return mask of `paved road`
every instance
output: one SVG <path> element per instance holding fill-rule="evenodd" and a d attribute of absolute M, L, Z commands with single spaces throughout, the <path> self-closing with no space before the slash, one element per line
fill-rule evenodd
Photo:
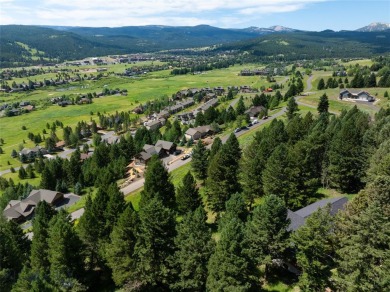
<path fill-rule="evenodd" d="M 248 132 L 250 132 L 264 124 L 282 115 L 286 112 L 286 108 L 284 106 L 280 111 L 269 117 L 268 119 L 264 120 L 259 120 L 259 123 L 254 125 L 250 128 L 247 130 L 243 130 L 234 134 L 238 137 Z M 137 181 L 136 181 L 121 189 L 125 196 L 126 195 L 137 190 L 142 187 L 143 187 L 145 179 L 143 178 Z M 170 172 L 188 163 L 193 159 L 189 158 L 185 160 L 180 160 L 180 159 L 171 164 L 170 163 L 167 167 L 169 173 Z M 228 138 L 229 138 L 230 134 L 228 134 L 221 138 L 222 142 L 225 143 Z M 211 145 L 207 146 L 211 148 Z"/>
<path fill-rule="evenodd" d="M 313 78 L 313 74 L 312 76 L 311 74 L 307 80 L 307 91 L 310 91 L 312 88 L 312 83 L 311 83 Z"/>
<path fill-rule="evenodd" d="M 233 100 L 231 102 L 227 108 L 227 109 L 231 106 L 233 109 L 239 100 L 239 97 L 238 97 Z"/>

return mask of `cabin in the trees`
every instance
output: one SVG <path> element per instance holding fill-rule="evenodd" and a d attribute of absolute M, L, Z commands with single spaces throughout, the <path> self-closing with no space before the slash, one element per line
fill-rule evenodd
<path fill-rule="evenodd" d="M 348 201 L 346 197 L 340 197 L 338 198 L 324 199 L 314 203 L 294 212 L 288 209 L 288 214 L 287 216 L 290 220 L 290 224 L 288 228 L 289 231 L 296 231 L 300 227 L 305 224 L 306 219 L 315 212 L 325 207 L 329 204 L 331 205 L 330 213 L 333 217 L 339 210 L 343 210 L 345 205 Z"/>
<path fill-rule="evenodd" d="M 370 102 L 375 101 L 375 97 L 369 94 L 368 92 L 360 90 L 353 90 L 343 89 L 340 91 L 339 98 L 340 99 L 348 98 L 365 101 L 369 101 Z"/>
<path fill-rule="evenodd" d="M 56 208 L 66 205 L 68 206 L 76 202 L 80 198 L 72 194 L 65 195 L 60 192 L 43 189 L 38 190 L 32 190 L 27 198 L 23 200 L 11 200 L 6 207 L 3 212 L 3 216 L 8 220 L 12 220 L 19 223 L 23 222 L 32 218 L 36 207 L 40 201 L 45 201 L 53 207 Z"/>

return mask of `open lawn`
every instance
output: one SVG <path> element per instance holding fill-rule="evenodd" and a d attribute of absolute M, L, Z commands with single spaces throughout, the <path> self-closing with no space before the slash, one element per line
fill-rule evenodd
<path fill-rule="evenodd" d="M 9 94 L 0 94 L 0 100 L 7 102 L 35 101 L 38 105 L 36 110 L 28 114 L 12 117 L 4 117 L 0 119 L 0 138 L 4 139 L 5 143 L 2 147 L 5 153 L 0 155 L 0 171 L 18 165 L 18 161 L 11 159 L 10 155 L 13 149 L 18 150 L 20 144 L 25 140 L 25 147 L 31 147 L 35 145 L 26 138 L 29 131 L 35 134 L 41 133 L 47 122 L 51 123 L 57 120 L 61 121 L 65 126 L 74 126 L 80 121 L 90 121 L 91 118 L 97 120 L 96 112 L 113 113 L 117 111 L 129 111 L 139 104 L 165 95 L 170 96 L 181 89 L 197 87 L 208 87 L 238 85 L 249 85 L 256 88 L 270 85 L 265 79 L 257 76 L 237 76 L 240 71 L 248 66 L 234 66 L 229 68 L 210 71 L 197 75 L 187 75 L 171 76 L 169 70 L 152 72 L 141 78 L 129 78 L 113 76 L 95 81 L 86 81 L 56 88 L 50 87 L 25 93 Z M 93 99 L 93 104 L 83 105 L 76 105 L 64 107 L 54 106 L 42 106 L 43 101 L 64 94 L 73 94 L 93 92 L 101 92 L 105 86 L 110 89 L 128 89 L 128 96 L 109 96 Z M 57 130 L 57 135 L 62 138 L 62 130 Z M 22 126 L 26 126 L 27 130 L 21 130 Z M 9 160 L 11 165 L 6 165 Z M 93 117 L 89 114 L 93 112 Z"/>

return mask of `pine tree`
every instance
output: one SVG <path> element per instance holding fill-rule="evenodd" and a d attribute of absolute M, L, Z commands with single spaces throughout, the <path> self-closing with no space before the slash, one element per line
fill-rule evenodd
<path fill-rule="evenodd" d="M 76 287 L 80 288 L 81 286 L 80 280 L 83 274 L 83 269 L 84 261 L 82 255 L 82 249 L 81 242 L 73 228 L 70 218 L 66 211 L 61 210 L 60 213 L 51 219 L 48 235 L 48 258 L 50 265 L 50 278 L 52 283 L 61 290 L 75 289 Z"/>
<path fill-rule="evenodd" d="M 176 199 L 178 210 L 180 214 L 186 214 L 187 212 L 194 211 L 200 206 L 202 206 L 202 201 L 197 187 L 196 182 L 192 175 L 190 171 L 184 176 L 182 181 L 182 185 L 177 187 L 176 192 Z"/>
<path fill-rule="evenodd" d="M 285 203 L 287 203 L 289 191 L 289 179 L 291 174 L 289 169 L 288 160 L 288 147 L 284 144 L 280 144 L 274 151 L 269 158 L 265 166 L 262 177 L 264 192 L 267 195 L 275 195 L 283 199 Z"/>
<path fill-rule="evenodd" d="M 140 206 L 142 206 L 150 200 L 154 198 L 158 198 L 166 207 L 173 209 L 176 207 L 175 196 L 175 192 L 173 184 L 171 183 L 169 174 L 167 170 L 163 165 L 161 160 L 157 156 L 153 156 L 149 163 L 145 176 L 144 190 L 142 192 Z"/>
<path fill-rule="evenodd" d="M 172 281 L 172 258 L 175 250 L 174 243 L 174 237 L 176 236 L 175 225 L 175 215 L 173 211 L 168 208 L 161 202 L 159 198 L 155 197 L 150 199 L 141 206 L 139 213 L 140 222 L 139 227 L 139 231 L 134 251 L 136 262 L 135 272 L 136 276 L 135 282 L 141 283 L 145 290 L 162 289 L 166 289 Z"/>
<path fill-rule="evenodd" d="M 195 120 L 195 126 L 201 126 L 206 125 L 206 121 L 204 116 L 202 112 L 201 111 L 197 113 Z"/>
<path fill-rule="evenodd" d="M 132 205 L 128 204 L 126 208 L 119 218 L 110 236 L 110 241 L 106 248 L 106 259 L 110 268 L 112 269 L 112 277 L 116 285 L 120 286 L 129 281 L 134 280 L 134 266 L 135 268 L 134 250 L 139 223 L 138 215 L 134 210 Z"/>
<path fill-rule="evenodd" d="M 222 139 L 221 141 L 220 137 L 216 137 L 213 142 L 211 146 L 210 152 L 209 155 L 209 161 L 211 161 L 215 155 L 222 147 Z"/>
<path fill-rule="evenodd" d="M 266 277 L 269 276 L 269 271 L 274 259 L 281 259 L 285 258 L 288 245 L 289 233 L 287 229 L 290 223 L 287 217 L 287 209 L 282 199 L 274 195 L 265 196 L 263 203 L 255 208 L 251 217 L 246 226 L 245 231 L 244 248 L 245 254 L 255 262 L 256 266 L 264 264 L 266 272 Z"/>
<path fill-rule="evenodd" d="M 109 233 L 106 232 L 106 221 L 105 212 L 108 200 L 109 200 L 107 193 L 103 190 L 99 189 L 93 202 L 90 196 L 87 197 L 86 203 L 84 208 L 85 210 L 83 215 L 80 219 L 77 228 L 79 235 L 85 246 L 85 252 L 88 264 L 87 270 L 91 271 L 97 267 L 104 267 L 103 257 L 98 253 L 101 251 L 102 243 L 108 240 Z"/>
<path fill-rule="evenodd" d="M 388 291 L 390 280 L 389 276 L 390 266 L 389 244 L 390 240 L 390 224 L 388 218 L 390 214 L 390 176 L 382 175 L 378 175 L 368 186 L 355 197 L 353 201 L 350 201 L 344 211 L 340 213 L 336 221 L 335 230 L 337 242 L 337 256 L 336 260 L 337 268 L 337 272 L 333 278 L 338 289 L 348 291 L 358 290 L 361 291 Z"/>
<path fill-rule="evenodd" d="M 321 90 L 325 89 L 325 82 L 323 78 L 322 77 L 319 81 L 318 85 L 317 86 L 317 90 Z"/>
<path fill-rule="evenodd" d="M 22 180 L 26 178 L 27 178 L 27 174 L 26 171 L 22 165 L 19 169 L 18 173 L 18 177 Z"/>
<path fill-rule="evenodd" d="M 245 223 L 249 214 L 246 204 L 241 194 L 237 193 L 231 196 L 229 200 L 225 203 L 225 212 L 222 216 L 222 217 L 218 223 L 218 227 L 220 231 L 222 230 L 227 223 L 234 219 L 238 219 L 239 220 L 243 223 Z"/>
<path fill-rule="evenodd" d="M 125 202 L 123 193 L 121 192 L 115 183 L 108 185 L 107 191 L 108 197 L 109 197 L 105 211 L 106 229 L 107 234 L 110 234 L 112 230 L 118 219 L 126 207 L 126 202 Z"/>
<path fill-rule="evenodd" d="M 207 177 L 207 170 L 209 162 L 208 161 L 208 151 L 205 146 L 201 140 L 200 139 L 193 149 L 192 159 L 191 164 L 191 166 L 196 178 L 204 181 Z"/>
<path fill-rule="evenodd" d="M 32 240 L 30 261 L 31 267 L 33 272 L 38 273 L 44 273 L 48 272 L 49 267 L 48 250 L 48 236 L 49 222 L 56 212 L 46 201 L 40 201 L 37 206 L 35 210 L 35 214 L 33 222 L 33 231 L 34 235 Z"/>
<path fill-rule="evenodd" d="M 372 72 L 368 77 L 367 75 L 367 81 L 365 83 L 365 87 L 376 87 L 377 85 L 376 81 L 376 77 L 375 73 Z"/>
<path fill-rule="evenodd" d="M 254 270 L 249 261 L 244 255 L 242 251 L 243 229 L 243 223 L 238 219 L 235 218 L 227 223 L 222 230 L 220 239 L 217 244 L 215 251 L 211 256 L 208 265 L 208 275 L 206 285 L 208 291 L 247 291 L 254 287 L 251 277 Z"/>
<path fill-rule="evenodd" d="M 330 174 L 330 179 L 332 186 L 344 192 L 350 193 L 358 191 L 364 186 L 363 177 L 364 177 L 367 163 L 367 157 L 362 144 L 363 135 L 368 127 L 368 116 L 358 110 L 355 105 L 341 120 L 341 128 L 333 137 L 328 151 L 329 161 L 329 166 L 328 170 Z"/>
<path fill-rule="evenodd" d="M 296 114 L 299 110 L 298 105 L 296 102 L 294 97 L 291 97 L 288 101 L 287 107 L 287 111 L 286 113 L 288 120 L 291 120 Z"/>
<path fill-rule="evenodd" d="M 302 269 L 302 273 L 299 278 L 299 287 L 304 291 L 322 291 L 327 287 L 329 287 L 329 281 L 331 274 L 331 270 L 334 265 L 333 261 L 334 253 L 331 237 L 333 226 L 333 219 L 330 213 L 330 206 L 329 206 L 314 213 L 306 220 L 305 225 L 301 226 L 292 236 L 292 241 L 296 251 L 297 264 Z"/>
<path fill-rule="evenodd" d="M 317 109 L 319 113 L 320 114 L 324 113 L 327 114 L 329 109 L 329 101 L 327 96 L 325 92 L 320 98 Z"/>
<path fill-rule="evenodd" d="M 297 94 L 299 94 L 303 92 L 304 90 L 304 86 L 303 82 L 301 78 L 298 78 L 297 80 L 296 91 L 297 89 Z"/>
<path fill-rule="evenodd" d="M 245 106 L 244 101 L 242 96 L 241 96 L 238 101 L 237 105 L 236 110 L 237 115 L 243 115 L 246 109 Z"/>
<path fill-rule="evenodd" d="M 177 230 L 178 233 L 175 239 L 175 244 L 177 247 L 174 257 L 174 261 L 178 271 L 177 279 L 172 286 L 173 289 L 200 291 L 204 291 L 205 289 L 208 271 L 207 270 L 207 264 L 214 248 L 214 242 L 211 237 L 211 231 L 206 223 L 207 215 L 202 206 L 200 207 L 193 212 L 188 212 L 178 226 Z"/>
<path fill-rule="evenodd" d="M 263 180 L 262 178 L 266 163 L 268 159 L 276 147 L 280 144 L 287 141 L 287 134 L 285 128 L 284 123 L 275 119 L 271 123 L 269 127 L 264 129 L 260 132 L 256 133 L 255 139 L 253 141 L 249 146 L 244 149 L 243 159 L 241 161 L 241 180 L 244 190 L 243 194 L 246 201 L 251 206 L 256 198 L 260 197 L 264 194 L 263 187 Z"/>
<path fill-rule="evenodd" d="M 19 225 L 12 221 L 8 222 L 2 218 L 0 218 L 0 288 L 6 291 L 10 291 L 12 286 L 16 281 L 18 276 L 22 269 L 23 265 L 27 260 L 29 252 L 29 241 L 23 232 Z"/>
<path fill-rule="evenodd" d="M 348 218 L 343 227 L 347 231 L 346 236 L 340 239 L 341 246 L 337 253 L 339 257 L 337 261 L 338 266 L 336 279 L 336 285 L 340 290 L 347 291 L 387 291 L 390 287 L 390 278 L 389 274 L 390 268 L 390 257 L 389 253 L 390 245 L 390 223 L 388 219 L 388 214 L 386 215 L 383 208 L 376 202 L 369 204 L 367 209 L 363 210 L 360 214 L 355 215 Z"/>
<path fill-rule="evenodd" d="M 208 204 L 213 212 L 219 212 L 225 210 L 225 203 L 230 197 L 233 194 L 241 191 L 241 186 L 238 180 L 238 172 L 239 170 L 238 163 L 241 156 L 241 151 L 236 135 L 232 134 L 230 136 L 219 152 L 214 157 L 208 169 L 208 177 L 206 183 L 206 192 L 208 199 Z"/>

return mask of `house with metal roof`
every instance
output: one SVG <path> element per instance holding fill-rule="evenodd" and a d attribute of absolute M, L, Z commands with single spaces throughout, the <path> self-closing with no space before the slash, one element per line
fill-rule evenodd
<path fill-rule="evenodd" d="M 333 217 L 339 210 L 343 210 L 345 205 L 348 200 L 346 197 L 340 197 L 337 198 L 324 199 L 314 203 L 294 212 L 295 211 L 288 210 L 287 218 L 290 219 L 290 224 L 288 228 L 289 231 L 296 231 L 300 227 L 304 225 L 308 217 L 320 209 L 325 208 L 330 203 L 330 213 Z"/>

